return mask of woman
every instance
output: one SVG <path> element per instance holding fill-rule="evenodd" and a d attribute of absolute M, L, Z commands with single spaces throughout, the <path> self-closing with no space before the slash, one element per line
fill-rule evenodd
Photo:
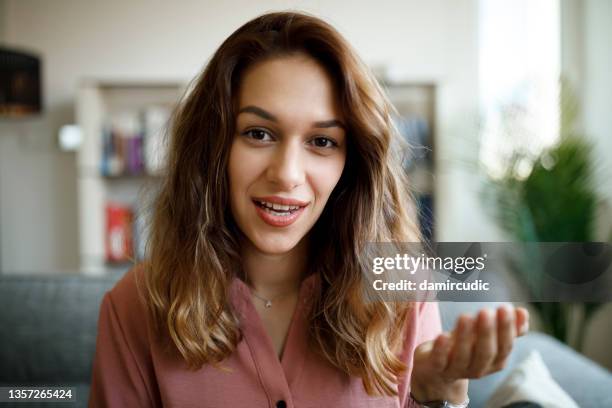
<path fill-rule="evenodd" d="M 395 407 L 448 404 L 466 406 L 468 379 L 501 370 L 516 335 L 526 331 L 527 315 L 523 309 L 500 309 L 494 314 L 485 310 L 475 317 L 461 316 L 453 333 L 442 333 L 437 303 L 380 302 L 366 303 L 361 297 L 363 252 L 366 242 L 419 240 L 395 146 L 397 137 L 390 119 L 391 108 L 381 89 L 342 37 L 331 27 L 317 18 L 297 13 L 271 13 L 252 20 L 233 33 L 218 49 L 184 102 L 176 112 L 168 160 L 168 172 L 155 204 L 147 261 L 131 270 L 103 299 L 89 406 L 264 407 Z"/>

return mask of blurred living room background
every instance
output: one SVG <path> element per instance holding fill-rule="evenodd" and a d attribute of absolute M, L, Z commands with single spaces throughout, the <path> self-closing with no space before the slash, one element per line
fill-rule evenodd
<path fill-rule="evenodd" d="M 425 235 L 437 241 L 484 242 L 510 241 L 523 238 L 495 206 L 505 199 L 503 187 L 524 189 L 541 164 L 549 171 L 566 135 L 578 143 L 587 170 L 580 193 L 589 205 L 578 211 L 588 229 L 585 235 L 535 235 L 543 241 L 610 241 L 612 236 L 612 60 L 612 0 L 531 0 L 273 1 L 160 1 L 0 0 L 0 46 L 3 60 L 21 61 L 39 74 L 40 106 L 20 107 L 3 93 L 0 112 L 0 276 L 38 277 L 62 275 L 98 277 L 124 273 L 141 254 L 147 233 L 142 213 L 142 186 L 154 184 L 163 176 L 163 155 L 159 151 L 172 109 L 221 42 L 245 21 L 270 10 L 299 9 L 327 19 L 347 38 L 385 86 L 398 112 L 398 128 L 415 149 L 406 162 L 421 210 L 421 225 Z M 588 319 L 587 324 L 570 326 L 563 340 L 600 365 L 612 370 L 612 306 L 606 304 L 569 310 L 562 319 Z M 537 323 L 541 310 L 533 308 L 534 327 L 545 330 L 545 322 Z M 9 68 L 2 66 L 2 89 L 16 89 L 5 80 Z M 566 214 L 560 212 L 551 224 L 560 225 Z M 571 214 L 576 201 L 565 202 Z M 537 202 L 554 199 L 551 194 Z"/>

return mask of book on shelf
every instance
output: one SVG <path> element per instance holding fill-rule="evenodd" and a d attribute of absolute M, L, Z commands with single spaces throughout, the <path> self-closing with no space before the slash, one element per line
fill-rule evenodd
<path fill-rule="evenodd" d="M 131 261 L 134 257 L 133 242 L 133 212 L 131 207 L 118 203 L 108 202 L 105 207 L 106 219 L 105 242 L 105 247 L 106 261 L 109 263 L 118 263 Z"/>
<path fill-rule="evenodd" d="M 102 129 L 102 147 L 101 170 L 102 175 L 111 177 L 116 176 L 149 174 L 154 175 L 160 173 L 165 159 L 164 137 L 171 115 L 171 107 L 162 105 L 153 105 L 140 110 L 124 111 L 114 114 L 108 118 Z"/>
<path fill-rule="evenodd" d="M 103 145 L 102 152 L 101 171 L 104 176 L 135 175 L 142 173 L 144 168 L 142 154 L 142 147 L 144 135 L 139 117 L 138 112 L 125 111 L 114 115 L 108 119 L 103 127 L 102 134 L 102 141 Z"/>
<path fill-rule="evenodd" d="M 122 263 L 134 260 L 139 261 L 144 259 L 146 246 L 148 238 L 149 224 L 149 214 L 145 211 L 145 206 L 138 203 L 130 205 L 114 202 L 108 202 L 106 205 L 106 220 L 105 243 L 106 263 Z"/>

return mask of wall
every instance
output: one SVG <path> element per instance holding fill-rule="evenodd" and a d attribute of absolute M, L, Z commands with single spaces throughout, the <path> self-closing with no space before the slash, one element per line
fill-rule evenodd
<path fill-rule="evenodd" d="M 612 48 L 609 41 L 612 36 L 612 2 L 605 0 L 563 0 L 562 28 L 563 48 L 562 64 L 564 73 L 571 81 L 575 88 L 580 101 L 582 114 L 580 118 L 579 125 L 586 137 L 593 141 L 596 167 L 596 186 L 602 198 L 601 214 L 598 220 L 598 239 L 612 241 L 612 162 L 609 155 L 612 150 L 612 115 L 608 112 L 612 102 Z M 598 311 L 586 329 L 584 352 L 588 356 L 612 370 L 612 355 L 609 349 L 609 339 L 612 332 L 612 303 L 608 303 Z"/>
<path fill-rule="evenodd" d="M 596 185 L 602 199 L 597 227 L 597 237 L 601 240 L 612 240 L 612 161 L 609 154 L 612 150 L 612 117 L 609 113 L 609 108 L 612 104 L 612 49 L 608 40 L 612 37 L 612 2 L 605 0 L 562 0 L 562 17 L 562 61 L 563 73 L 570 82 L 578 97 L 581 113 L 578 121 L 578 128 L 593 142 L 596 168 Z"/>
<path fill-rule="evenodd" d="M 4 17 L 6 13 L 5 11 L 6 7 L 6 0 L 0 0 L 0 42 L 3 42 L 5 37 L 5 19 Z"/>
<path fill-rule="evenodd" d="M 609 113 L 609 108 L 612 104 L 612 49 L 608 40 L 612 37 L 612 2 L 605 0 L 562 0 L 562 69 L 564 76 L 568 78 L 575 90 L 580 104 L 581 112 L 578 122 L 578 128 L 584 132 L 585 136 L 593 142 L 596 167 L 596 187 L 602 199 L 597 235 L 600 240 L 612 240 L 612 162 L 609 155 L 612 150 L 612 117 Z M 612 302 L 598 310 L 586 329 L 584 354 L 612 370 L 612 355 L 609 349 L 609 339 L 612 334 Z"/>
<path fill-rule="evenodd" d="M 54 145 L 55 134 L 59 125 L 71 121 L 72 109 L 70 101 L 56 97 L 53 82 L 49 77 L 49 67 L 45 63 L 43 75 L 44 88 L 43 95 L 46 105 L 52 101 L 44 115 L 25 120 L 0 120 L 0 271 L 28 272 L 43 272 L 62 271 L 77 265 L 77 255 L 73 250 L 78 247 L 77 226 L 74 216 L 76 212 L 76 195 L 74 155 L 59 152 Z M 28 51 L 40 51 L 35 41 L 20 41 L 21 34 L 15 34 L 15 26 L 26 32 L 29 26 L 26 20 L 21 24 L 11 17 L 14 13 L 14 5 L 9 1 L 3 1 L 0 7 L 0 39 L 3 45 L 11 46 Z"/>
<path fill-rule="evenodd" d="M 612 48 L 609 43 L 612 36 L 612 2 L 605 0 L 589 0 L 585 2 L 584 15 L 584 69 L 582 90 L 583 104 L 583 120 L 585 133 L 595 144 L 598 190 L 607 203 L 602 208 L 599 226 L 599 234 L 601 240 L 612 240 L 612 161 L 610 157 L 612 150 L 612 116 L 609 111 L 612 104 Z"/>
<path fill-rule="evenodd" d="M 41 118 L 20 123 L 0 123 L 0 211 L 2 254 L 0 269 L 9 273 L 46 272 L 77 269 L 78 227 L 76 223 L 77 205 L 74 154 L 59 152 L 55 140 L 59 126 L 74 121 L 74 96 L 79 83 L 85 77 L 110 79 L 138 78 L 187 80 L 196 74 L 223 39 L 242 23 L 265 11 L 298 7 L 326 18 L 344 34 L 368 63 L 374 66 L 388 65 L 395 77 L 413 80 L 434 81 L 439 85 L 438 106 L 438 157 L 440 165 L 438 192 L 439 239 L 478 239 L 479 230 L 474 227 L 479 216 L 466 189 L 466 177 L 453 163 L 452 154 L 466 145 L 460 141 L 474 137 L 477 96 L 477 5 L 475 0 L 379 1 L 374 8 L 369 1 L 352 2 L 350 7 L 342 0 L 322 2 L 250 1 L 219 2 L 207 1 L 157 2 L 109 0 L 102 2 L 27 0 L 5 0 L 2 18 L 5 44 L 38 51 L 44 59 L 44 97 L 46 112 Z"/>

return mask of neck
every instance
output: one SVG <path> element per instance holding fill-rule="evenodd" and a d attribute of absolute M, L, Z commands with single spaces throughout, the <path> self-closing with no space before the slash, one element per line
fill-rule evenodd
<path fill-rule="evenodd" d="M 306 272 L 306 265 L 308 245 L 305 238 L 289 252 L 282 254 L 270 254 L 262 253 L 249 242 L 245 242 L 242 248 L 242 254 L 243 268 L 248 280 L 248 284 L 261 296 L 268 298 L 272 298 L 294 292 L 298 290 L 300 283 Z"/>

